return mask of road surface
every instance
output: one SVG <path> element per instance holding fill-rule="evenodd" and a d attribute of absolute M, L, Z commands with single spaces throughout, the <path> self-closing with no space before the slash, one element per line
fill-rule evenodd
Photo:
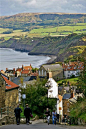
<path fill-rule="evenodd" d="M 0 126 L 0 129 L 86 129 L 86 127 L 82 126 L 74 126 L 60 125 L 52 125 L 54 124 L 47 125 L 47 123 L 37 123 L 33 124 L 33 123 L 29 125 L 23 124 L 18 125 L 14 124 L 10 125 L 6 125 Z"/>

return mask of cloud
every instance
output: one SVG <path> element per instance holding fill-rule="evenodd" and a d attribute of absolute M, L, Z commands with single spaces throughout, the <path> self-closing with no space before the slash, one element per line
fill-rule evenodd
<path fill-rule="evenodd" d="M 12 15 L 17 13 L 30 12 L 58 12 L 73 13 L 86 13 L 86 0 L 48 0 L 50 1 L 46 0 L 0 0 L 1 4 L 0 5 L 1 15 Z"/>

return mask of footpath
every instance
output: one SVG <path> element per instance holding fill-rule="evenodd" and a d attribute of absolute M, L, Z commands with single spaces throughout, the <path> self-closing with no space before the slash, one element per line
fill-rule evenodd
<path fill-rule="evenodd" d="M 77 126 L 65 125 L 61 124 L 63 125 L 59 124 L 55 124 L 57 125 L 49 124 L 48 126 L 48 124 L 43 122 L 43 119 L 41 119 L 37 120 L 31 121 L 32 124 L 27 125 L 22 123 L 19 125 L 14 124 L 4 125 L 0 126 L 0 129 L 20 129 L 18 128 L 23 129 L 29 129 L 27 128 L 34 129 L 86 129 L 86 126 Z"/>
<path fill-rule="evenodd" d="M 70 129 L 86 129 L 86 124 L 85 126 L 83 125 L 68 125 L 62 124 L 64 125 L 58 124 L 59 127 Z M 38 124 L 39 122 L 39 124 L 43 123 L 43 119 L 38 119 L 40 120 L 31 121 L 33 125 L 34 124 Z"/>

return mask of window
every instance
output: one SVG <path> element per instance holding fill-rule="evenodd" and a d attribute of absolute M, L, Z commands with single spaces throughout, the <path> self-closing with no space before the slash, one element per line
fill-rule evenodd
<path fill-rule="evenodd" d="M 46 70 L 45 72 L 45 77 L 46 75 Z"/>
<path fill-rule="evenodd" d="M 40 72 L 39 70 L 39 74 L 40 76 Z"/>
<path fill-rule="evenodd" d="M 42 76 L 43 74 L 43 69 L 42 71 Z"/>

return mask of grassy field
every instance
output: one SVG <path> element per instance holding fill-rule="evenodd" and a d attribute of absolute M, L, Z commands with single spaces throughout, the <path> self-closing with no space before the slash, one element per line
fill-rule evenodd
<path fill-rule="evenodd" d="M 23 30 L 13 30 L 13 32 L 9 34 L 4 34 L 2 33 L 11 29 L 9 29 L 5 28 L 7 29 L 1 28 L 0 29 L 0 37 L 5 37 L 6 40 L 10 38 L 10 37 L 17 36 L 22 36 L 23 34 L 23 36 L 27 35 L 29 37 L 37 37 L 52 36 L 64 36 L 68 35 L 72 33 L 77 33 L 78 34 L 82 33 L 86 33 L 86 23 L 78 23 L 75 25 L 68 25 L 64 26 L 63 24 L 63 26 L 51 27 L 47 26 L 49 27 L 43 28 L 41 27 L 37 29 L 32 29 L 30 32 L 26 31 L 28 32 L 23 32 Z"/>
<path fill-rule="evenodd" d="M 65 81 L 66 85 L 65 83 L 66 86 L 68 81 L 69 81 L 70 85 L 76 85 L 76 84 L 78 80 L 78 78 L 72 78 L 68 79 L 64 79 L 57 82 L 59 84 L 63 84 Z"/>
<path fill-rule="evenodd" d="M 28 32 L 22 32 L 22 30 L 14 30 L 13 33 L 7 34 L 1 34 L 4 32 L 10 29 L 6 29 L 0 28 L 0 37 L 5 37 L 7 40 L 7 36 L 9 40 L 9 37 L 18 36 L 26 35 Z"/>
<path fill-rule="evenodd" d="M 79 25 L 77 26 L 60 26 L 52 28 L 44 28 L 34 29 L 30 31 L 30 34 L 34 34 L 32 33 L 37 34 L 38 33 L 39 34 L 46 33 L 50 33 L 50 35 L 62 35 L 60 34 L 65 35 L 67 35 L 73 33 L 86 33 L 86 30 L 82 30 L 86 28 L 86 25 Z"/>
<path fill-rule="evenodd" d="M 8 29 L 0 28 L 0 34 L 8 30 L 10 29 Z"/>

